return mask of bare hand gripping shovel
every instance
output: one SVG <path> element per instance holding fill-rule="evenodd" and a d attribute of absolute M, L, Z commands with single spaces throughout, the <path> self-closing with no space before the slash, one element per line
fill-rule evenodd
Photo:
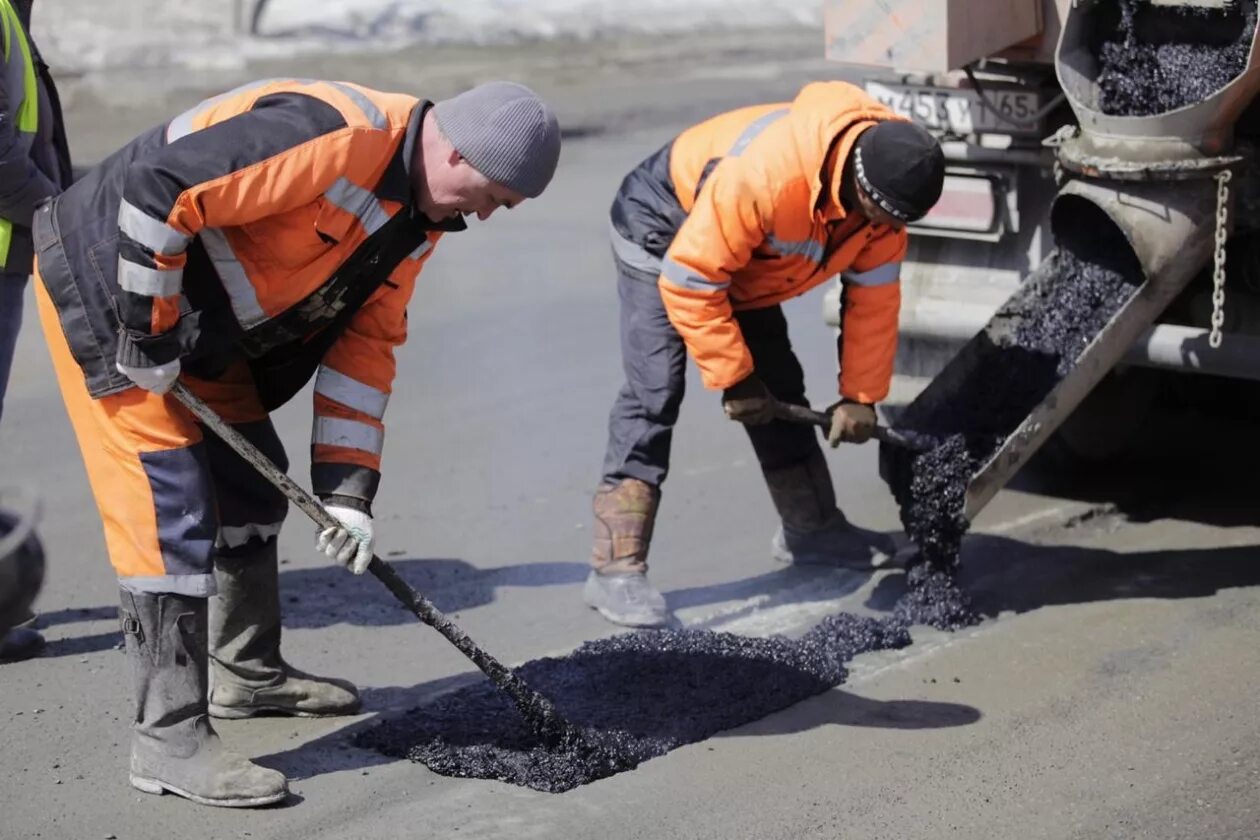
<path fill-rule="evenodd" d="M 481 648 L 426 598 L 409 586 L 389 563 L 374 555 L 368 569 L 398 600 L 423 622 L 433 627 L 466 656 L 497 686 L 509 695 L 533 730 L 548 745 L 556 745 L 570 733 L 570 727 L 558 714 L 550 701 L 530 688 L 520 678 Z M 170 393 L 203 423 L 257 470 L 322 529 L 341 526 L 315 498 L 275 466 L 264 454 L 217 415 L 215 411 L 190 392 L 184 384 L 177 381 Z"/>

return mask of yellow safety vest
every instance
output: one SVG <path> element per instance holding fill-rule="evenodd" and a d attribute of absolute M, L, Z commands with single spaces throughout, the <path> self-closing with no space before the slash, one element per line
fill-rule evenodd
<path fill-rule="evenodd" d="M 16 127 L 22 134 L 34 134 L 38 127 L 38 92 L 35 68 L 29 44 L 19 17 L 9 0 L 0 0 L 0 27 L 2 39 L 3 58 L 7 69 L 15 42 L 21 52 L 23 81 L 21 102 L 16 106 L 14 114 Z M 0 269 L 7 264 L 13 233 L 13 223 L 6 219 L 0 219 Z"/>

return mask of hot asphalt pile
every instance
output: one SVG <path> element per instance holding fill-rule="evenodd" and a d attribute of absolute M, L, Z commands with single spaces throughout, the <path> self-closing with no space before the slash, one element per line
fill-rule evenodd
<path fill-rule="evenodd" d="M 1059 248 L 996 315 L 1014 326 L 997 339 L 983 333 L 960 358 L 967 366 L 948 395 L 926 393 L 907 408 L 900 425 L 936 436 L 942 442 L 923 454 L 885 445 L 881 447 L 882 471 L 901 508 L 902 525 L 920 552 L 907 574 L 908 590 L 896 607 L 894 614 L 916 618 L 941 629 L 955 629 L 977 621 L 967 597 L 952 581 L 963 537 L 970 525 L 964 514 L 965 492 L 972 477 L 1023 420 L 1075 366 L 1088 344 L 1135 292 L 1142 278 L 1139 264 L 1118 231 L 1106 225 L 1091 228 L 1083 218 L 1078 230 L 1063 237 Z"/>
<path fill-rule="evenodd" d="M 1231 12 L 1198 8 L 1152 7 L 1143 0 L 1121 0 L 1121 18 L 1112 37 L 1103 43 L 1100 50 L 1099 107 L 1105 114 L 1139 116 L 1158 114 L 1204 100 L 1236 77 L 1245 67 L 1257 21 L 1257 0 L 1240 0 Z"/>

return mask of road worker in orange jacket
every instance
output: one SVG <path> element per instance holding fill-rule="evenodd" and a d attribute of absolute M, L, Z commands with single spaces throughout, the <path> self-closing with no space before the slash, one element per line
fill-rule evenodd
<path fill-rule="evenodd" d="M 771 544 L 779 561 L 870 567 L 879 554 L 872 534 L 851 525 L 837 508 L 827 465 L 810 429 L 774 418 L 778 402 L 807 404 L 802 370 L 792 350 L 780 304 L 839 274 L 843 282 L 838 391 L 828 441 L 864 442 L 876 424 L 874 405 L 888 394 L 896 345 L 899 304 L 899 265 L 907 250 L 906 224 L 925 215 L 940 197 L 944 171 L 943 152 L 929 133 L 897 117 L 851 84 L 827 82 L 806 85 L 793 101 L 738 109 L 697 124 L 645 160 L 624 179 L 611 211 L 613 251 L 618 273 L 625 382 L 612 409 L 602 483 L 594 496 L 595 541 L 584 600 L 611 621 L 632 626 L 657 626 L 668 619 L 663 597 L 646 581 L 647 555 L 683 391 L 685 356 L 694 358 L 705 387 L 722 392 L 726 415 L 746 426 L 782 523 Z"/>
<path fill-rule="evenodd" d="M 340 82 L 269 79 L 210 99 L 132 141 L 36 215 L 37 297 L 42 325 L 105 529 L 107 548 L 120 583 L 123 631 L 136 679 L 136 714 L 131 753 L 131 784 L 147 793 L 171 792 L 210 805 L 251 806 L 279 801 L 287 791 L 284 777 L 223 748 L 208 717 L 239 718 L 263 712 L 311 716 L 351 713 L 359 706 L 353 685 L 298 672 L 281 658 L 276 544 L 287 506 L 283 497 L 165 393 L 178 378 L 284 469 L 287 459 L 267 414 L 313 378 L 312 487 L 342 526 L 319 533 L 317 547 L 358 574 L 368 567 L 374 539 L 371 506 L 380 476 L 384 415 L 395 374 L 394 349 L 406 339 L 406 311 L 418 274 L 444 233 L 463 229 L 466 214 L 482 219 L 542 193 L 556 169 L 561 139 L 554 114 L 530 90 L 507 82 L 486 84 L 437 103 Z"/>

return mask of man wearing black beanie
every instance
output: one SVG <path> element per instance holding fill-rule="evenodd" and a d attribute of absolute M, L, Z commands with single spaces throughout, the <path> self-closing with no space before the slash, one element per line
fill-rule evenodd
<path fill-rule="evenodd" d="M 870 569 L 881 555 L 876 535 L 851 525 L 838 509 L 826 463 L 810 429 L 775 418 L 779 402 L 806 404 L 803 371 L 792 350 L 780 304 L 840 274 L 844 285 L 838 402 L 833 407 L 829 443 L 868 441 L 876 423 L 874 404 L 887 395 L 892 374 L 900 299 L 899 266 L 907 248 L 906 224 L 924 216 L 940 198 L 945 164 L 938 142 L 922 128 L 901 120 L 855 86 L 839 82 L 807 84 L 793 102 L 754 106 L 723 114 L 690 128 L 640 164 L 623 181 L 611 210 L 613 251 L 618 274 L 625 381 L 612 408 L 602 480 L 594 499 L 595 539 L 584 599 L 609 620 L 631 626 L 655 626 L 668 620 L 663 597 L 646 581 L 647 555 L 683 391 L 686 355 L 694 357 L 706 388 L 722 391 L 725 414 L 745 425 L 782 523 L 771 546 L 777 560 Z"/>

